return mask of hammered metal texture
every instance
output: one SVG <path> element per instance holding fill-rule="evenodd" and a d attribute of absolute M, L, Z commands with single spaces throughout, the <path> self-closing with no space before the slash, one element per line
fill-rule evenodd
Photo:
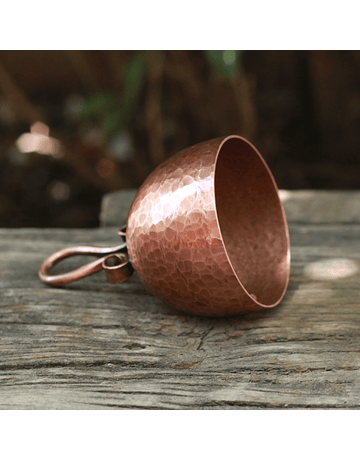
<path fill-rule="evenodd" d="M 134 200 L 129 215 L 127 226 L 127 240 L 130 259 L 135 270 L 147 288 L 166 303 L 180 310 L 198 315 L 217 316 L 241 314 L 273 306 L 279 303 L 285 292 L 289 278 L 290 257 L 287 227 L 276 185 L 264 161 L 254 147 L 239 136 L 230 136 L 201 143 L 185 150 L 172 157 L 158 167 L 145 181 Z"/>

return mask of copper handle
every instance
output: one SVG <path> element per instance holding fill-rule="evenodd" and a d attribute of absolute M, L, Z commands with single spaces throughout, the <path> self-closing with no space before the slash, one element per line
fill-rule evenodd
<path fill-rule="evenodd" d="M 64 249 L 52 254 L 42 264 L 39 270 L 38 274 L 41 280 L 46 283 L 53 286 L 60 286 L 88 276 L 104 269 L 107 275 L 108 281 L 113 284 L 116 284 L 124 281 L 130 277 L 134 271 L 126 251 L 128 245 L 125 243 L 114 247 L 106 248 L 87 246 L 80 246 Z M 79 268 L 69 272 L 57 275 L 50 275 L 50 269 L 63 259 L 77 255 L 102 255 L 104 256 Z"/>

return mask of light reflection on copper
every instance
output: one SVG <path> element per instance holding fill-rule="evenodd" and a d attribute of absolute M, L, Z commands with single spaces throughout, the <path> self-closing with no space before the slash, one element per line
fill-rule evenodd
<path fill-rule="evenodd" d="M 281 301 L 288 285 L 290 270 L 290 250 L 287 224 L 274 179 L 267 165 L 255 147 L 240 136 L 234 135 L 224 138 L 213 139 L 193 146 L 170 158 L 151 173 L 139 190 L 130 209 L 126 230 L 126 243 L 116 248 L 106 248 L 78 247 L 60 251 L 45 260 L 38 274 L 44 282 L 54 285 L 65 284 L 100 270 L 99 262 L 92 263 L 77 270 L 54 277 L 49 274 L 49 269 L 63 258 L 78 254 L 109 254 L 128 249 L 131 265 L 145 285 L 157 296 L 168 304 L 188 313 L 209 316 L 226 316 L 251 312 L 273 307 Z M 104 157 L 98 164 L 99 172 L 106 172 L 116 165 Z M 131 275 L 130 271 L 125 274 L 126 278 Z"/>
<path fill-rule="evenodd" d="M 156 199 L 151 204 L 150 218 L 152 219 L 152 223 L 156 225 L 162 220 L 175 215 L 179 210 L 179 205 L 183 207 L 186 210 L 192 208 L 196 208 L 195 204 L 205 192 L 209 192 L 212 188 L 213 178 L 210 176 L 202 180 L 195 181 L 189 176 L 178 180 L 174 180 L 173 187 L 175 190 L 156 197 Z M 207 203 L 202 203 L 202 211 L 207 210 L 207 208 L 211 209 L 211 202 Z M 186 179 L 192 182 L 180 188 L 178 188 Z"/>
<path fill-rule="evenodd" d="M 234 315 L 273 307 L 281 301 L 287 288 L 290 268 L 290 251 L 287 224 L 275 182 L 265 162 L 253 145 L 239 136 L 234 135 L 197 144 L 168 159 L 150 174 L 137 193 L 129 214 L 126 231 L 126 239 L 131 262 L 138 275 L 148 289 L 169 305 L 189 313 L 209 316 Z"/>

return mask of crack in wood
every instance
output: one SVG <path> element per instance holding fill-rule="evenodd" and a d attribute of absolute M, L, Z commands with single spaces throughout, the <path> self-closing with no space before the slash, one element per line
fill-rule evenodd
<path fill-rule="evenodd" d="M 200 340 L 200 342 L 196 350 L 198 350 L 202 349 L 202 345 L 203 345 L 205 339 L 208 335 L 213 329 L 214 328 L 214 324 L 212 324 L 208 329 L 202 336 Z"/>
<path fill-rule="evenodd" d="M 37 278 L 37 269 L 44 258 L 60 248 L 80 244 L 108 245 L 117 230 L 112 228 L 87 230 L 25 229 L 0 230 L 0 406 L 7 408 L 69 407 L 115 409 L 215 409 L 360 409 L 360 388 L 358 376 L 360 369 L 358 329 L 360 322 L 359 297 L 360 275 L 360 258 L 359 223 L 346 222 L 326 223 L 301 222 L 297 223 L 290 222 L 289 228 L 292 247 L 292 264 L 289 288 L 280 306 L 265 312 L 230 318 L 208 319 L 187 316 L 165 306 L 147 291 L 136 276 L 126 285 L 109 287 L 101 276 L 82 281 L 68 288 L 52 289 L 45 287 Z M 348 277 L 323 280 L 310 277 L 305 270 L 307 264 L 339 258 L 352 260 L 352 267 L 359 267 Z M 18 267 L 19 256 L 23 263 Z"/>

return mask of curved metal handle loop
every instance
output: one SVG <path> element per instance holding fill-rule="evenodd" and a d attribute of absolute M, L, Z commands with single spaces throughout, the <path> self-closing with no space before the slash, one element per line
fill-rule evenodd
<path fill-rule="evenodd" d="M 122 244 L 114 247 L 106 248 L 87 246 L 80 246 L 64 249 L 52 254 L 42 264 L 39 270 L 38 274 L 41 280 L 46 283 L 53 286 L 60 286 L 88 276 L 105 269 L 109 283 L 115 284 L 124 281 L 130 277 L 134 270 L 132 267 L 126 252 L 127 247 L 126 242 Z M 97 256 L 102 255 L 104 256 L 79 268 L 69 272 L 57 275 L 50 275 L 50 269 L 59 262 L 64 259 L 76 255 L 93 255 Z M 109 261 L 113 261 L 113 265 L 109 265 Z"/>

